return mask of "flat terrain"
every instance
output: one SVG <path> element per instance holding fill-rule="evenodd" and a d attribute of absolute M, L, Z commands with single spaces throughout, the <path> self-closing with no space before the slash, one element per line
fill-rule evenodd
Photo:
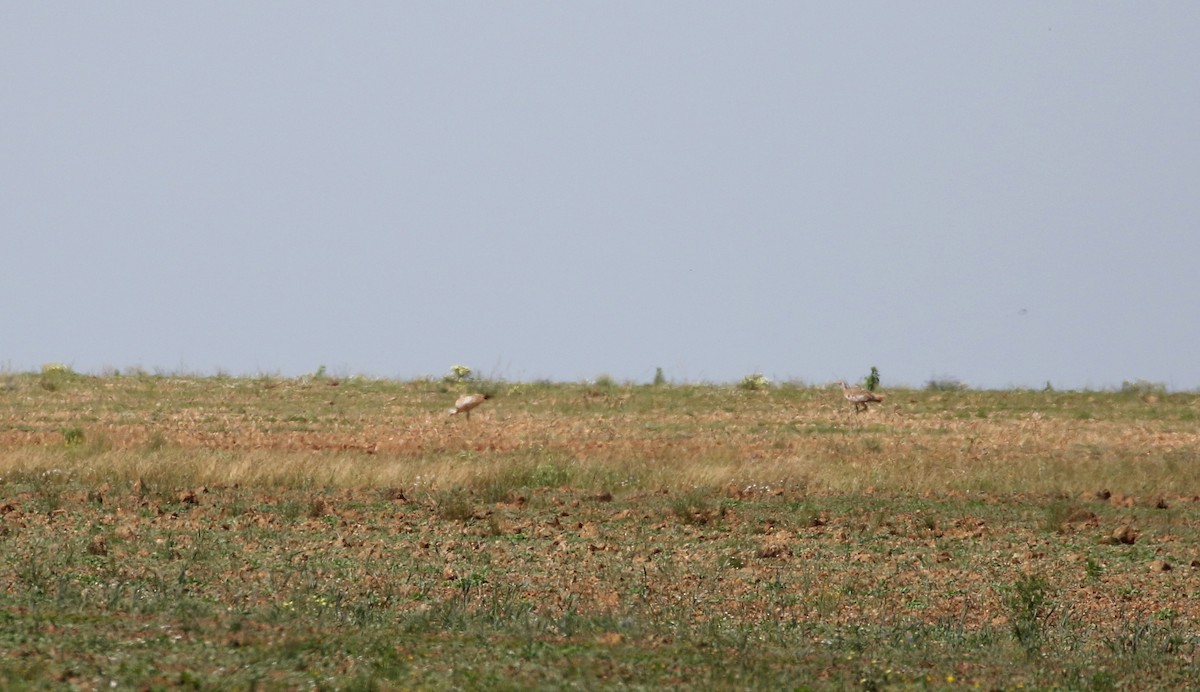
<path fill-rule="evenodd" d="M 1200 397 L 1132 386 L 1120 392 L 886 391 L 886 402 L 859 416 L 834 388 L 515 383 L 155 376 L 142 373 L 96 377 L 52 370 L 0 376 L 0 676 L 4 687 L 425 689 L 700 688 L 1183 688 L 1195 686 L 1200 627 Z M 455 396 L 478 388 L 494 395 L 468 419 L 445 415 Z"/>

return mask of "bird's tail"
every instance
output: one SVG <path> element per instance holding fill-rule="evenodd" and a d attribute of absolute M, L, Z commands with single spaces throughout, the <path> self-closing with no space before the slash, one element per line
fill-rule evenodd
<path fill-rule="evenodd" d="M 459 412 L 457 408 L 452 408 L 448 409 L 448 415 L 455 415 Z"/>

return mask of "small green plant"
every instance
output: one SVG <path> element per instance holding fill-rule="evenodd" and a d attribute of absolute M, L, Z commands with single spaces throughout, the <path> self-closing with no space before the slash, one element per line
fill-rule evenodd
<path fill-rule="evenodd" d="M 739 388 L 748 391 L 761 391 L 770 388 L 770 380 L 760 373 L 753 373 L 744 377 L 738 385 Z"/>
<path fill-rule="evenodd" d="M 663 386 L 667 382 L 661 367 L 657 367 L 655 373 L 653 384 L 655 386 Z"/>
<path fill-rule="evenodd" d="M 1009 588 L 1003 597 L 1003 602 L 1009 612 L 1009 624 L 1016 640 L 1028 654 L 1032 655 L 1040 649 L 1049 619 L 1055 610 L 1055 606 L 1051 604 L 1048 593 L 1049 587 L 1044 577 L 1034 572 L 1020 576 Z"/>
<path fill-rule="evenodd" d="M 450 373 L 443 378 L 443 381 L 450 383 L 462 383 L 472 381 L 473 377 L 473 372 L 470 367 L 463 365 L 452 365 Z"/>
<path fill-rule="evenodd" d="M 880 383 L 880 376 L 877 367 L 872 366 L 869 374 L 865 380 L 865 385 L 867 390 L 872 392 L 876 391 Z"/>
<path fill-rule="evenodd" d="M 75 375 L 72 369 L 65 365 L 57 363 L 49 363 L 42 366 L 39 383 L 42 388 L 48 391 L 56 391 Z"/>
<path fill-rule="evenodd" d="M 62 430 L 65 446 L 70 447 L 77 447 L 81 445 L 85 442 L 85 435 L 83 430 L 78 427 L 69 427 Z"/>

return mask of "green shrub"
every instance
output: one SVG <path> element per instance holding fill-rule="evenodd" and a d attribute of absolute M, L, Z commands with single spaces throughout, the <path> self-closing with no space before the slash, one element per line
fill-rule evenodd
<path fill-rule="evenodd" d="M 1049 619 L 1056 607 L 1050 603 L 1048 582 L 1040 574 L 1030 573 L 1018 577 L 1003 596 L 1003 603 L 1009 612 L 1009 625 L 1016 640 L 1028 654 L 1032 655 L 1040 649 Z"/>
<path fill-rule="evenodd" d="M 56 391 L 77 375 L 73 370 L 66 365 L 55 363 L 50 363 L 42 366 L 39 383 L 42 388 L 48 391 Z"/>
<path fill-rule="evenodd" d="M 866 389 L 872 392 L 876 391 L 880 383 L 880 376 L 877 367 L 872 366 L 869 374 L 865 380 Z"/>
<path fill-rule="evenodd" d="M 770 388 L 770 380 L 760 373 L 753 373 L 744 377 L 738 385 L 739 388 L 748 391 L 761 391 Z"/>
<path fill-rule="evenodd" d="M 85 440 L 85 435 L 82 429 L 78 427 L 70 427 L 62 429 L 62 433 L 66 447 L 77 447 L 83 444 Z"/>
<path fill-rule="evenodd" d="M 464 383 L 474 380 L 472 368 L 464 365 L 453 365 L 449 374 L 443 377 L 443 381 L 449 383 Z"/>

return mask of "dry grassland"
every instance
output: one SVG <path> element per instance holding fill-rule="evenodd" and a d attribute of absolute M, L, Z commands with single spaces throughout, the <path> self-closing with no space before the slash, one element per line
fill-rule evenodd
<path fill-rule="evenodd" d="M 119 376 L 95 378 L 66 373 L 8 375 L 0 394 L 0 546 L 4 551 L 0 676 L 12 685 L 334 688 L 788 687 L 1045 686 L 1103 689 L 1126 685 L 1184 686 L 1195 677 L 1200 631 L 1200 396 L 1127 392 L 891 391 L 886 404 L 858 416 L 835 389 L 484 383 L 494 397 L 466 419 L 444 415 L 462 386 L 431 381 Z"/>
<path fill-rule="evenodd" d="M 1200 470 L 1189 463 L 1200 439 L 1197 398 L 1189 393 L 1143 399 L 1114 393 L 966 392 L 894 392 L 888 405 L 857 416 L 833 390 L 796 388 L 757 392 L 717 387 L 656 388 L 499 384 L 499 398 L 484 405 L 471 423 L 443 415 L 457 388 L 435 382 L 172 378 L 168 377 L 70 378 L 54 391 L 45 391 L 32 376 L 18 380 L 4 398 L 7 422 L 0 434 L 6 469 L 30 471 L 63 465 L 63 430 L 76 427 L 84 437 L 76 471 L 129 480 L 149 475 L 183 483 L 216 484 L 257 483 L 347 488 L 421 484 L 440 486 L 470 485 L 516 466 L 551 463 L 569 467 L 574 482 L 590 488 L 625 479 L 648 488 L 722 487 L 729 484 L 787 482 L 822 491 L 1081 493 L 1109 486 L 1130 494 L 1188 494 L 1197 490 Z"/>

